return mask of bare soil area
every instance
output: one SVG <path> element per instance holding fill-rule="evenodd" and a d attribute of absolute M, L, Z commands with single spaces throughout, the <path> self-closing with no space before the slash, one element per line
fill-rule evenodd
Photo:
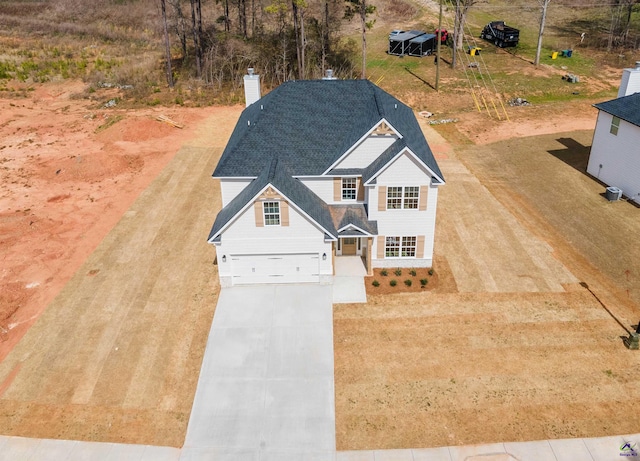
<path fill-rule="evenodd" d="M 38 86 L 26 98 L 6 99 L 0 95 L 0 258 L 2 262 L 0 276 L 0 361 L 4 358 L 139 195 L 170 160 L 185 141 L 193 138 L 200 123 L 210 115 L 225 109 L 168 109 L 129 110 L 107 109 L 73 96 L 83 91 L 85 86 L 78 81 Z M 161 113 L 186 126 L 182 130 L 156 120 Z M 115 99 L 118 93 L 109 90 Z"/>
<path fill-rule="evenodd" d="M 210 176 L 242 108 L 103 111 L 69 97 L 74 88 L 50 85 L 36 89 L 34 97 L 26 100 L 3 100 L 3 144 L 2 222 L 1 226 L 3 337 L 0 361 L 0 433 L 8 435 L 177 446 L 183 444 L 205 346 L 219 289 L 214 267 L 215 250 L 204 241 L 220 203 L 219 190 Z M 184 131 L 154 119 L 160 112 L 185 125 Z M 114 117 L 116 122 L 100 129 Z"/>

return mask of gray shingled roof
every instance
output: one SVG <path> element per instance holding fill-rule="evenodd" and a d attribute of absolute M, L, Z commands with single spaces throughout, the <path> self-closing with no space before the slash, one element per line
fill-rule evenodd
<path fill-rule="evenodd" d="M 260 174 L 219 212 L 207 240 L 211 241 L 219 235 L 221 230 L 248 204 L 269 184 L 281 192 L 290 202 L 294 206 L 298 207 L 333 237 L 337 238 L 338 234 L 332 220 L 328 205 L 323 202 L 318 196 L 296 179 L 292 177 L 292 173 L 288 167 L 279 163 L 277 158 L 273 158 L 263 169 Z"/>
<path fill-rule="evenodd" d="M 437 176 L 443 177 L 411 109 L 367 80 L 312 80 L 312 81 L 287 81 L 244 110 L 217 167 L 214 172 L 213 177 L 256 177 L 273 158 L 277 158 L 281 165 L 286 165 L 295 176 L 321 175 L 351 147 L 383 118 L 401 133 L 406 144 Z"/>
<path fill-rule="evenodd" d="M 354 226 L 372 235 L 378 235 L 377 221 L 369 221 L 368 218 L 367 212 L 363 204 L 357 204 L 355 205 L 335 205 L 331 207 L 334 209 L 344 208 L 343 213 L 338 213 L 338 215 L 342 215 L 340 221 L 336 226 L 337 229 L 344 229 L 350 226 Z M 340 235 L 345 235 L 342 231 Z"/>
<path fill-rule="evenodd" d="M 594 107 L 635 125 L 640 127 L 640 93 L 634 93 L 634 94 L 622 97 L 601 103 L 595 104 Z"/>

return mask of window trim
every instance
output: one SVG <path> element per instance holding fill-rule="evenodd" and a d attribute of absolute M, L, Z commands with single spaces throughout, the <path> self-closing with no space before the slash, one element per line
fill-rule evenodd
<path fill-rule="evenodd" d="M 357 177 L 342 177 L 341 180 L 341 201 L 357 201 L 357 194 L 358 184 Z M 345 187 L 345 181 L 353 181 L 352 187 Z M 353 198 L 345 197 L 345 192 L 349 192 L 349 195 L 353 195 Z"/>
<path fill-rule="evenodd" d="M 385 249 L 384 251 L 385 259 L 416 259 L 417 251 L 418 240 L 417 236 L 385 236 Z M 397 256 L 389 253 L 396 253 L 397 249 Z M 405 253 L 413 253 L 409 255 Z"/>
<path fill-rule="evenodd" d="M 403 236 L 401 240 L 401 257 L 406 258 L 416 258 L 417 250 L 417 236 Z M 410 252 L 413 254 L 403 254 L 406 252 Z"/>
<path fill-rule="evenodd" d="M 280 201 L 266 201 L 262 202 L 263 208 L 263 218 L 264 226 L 281 226 L 282 221 L 281 218 L 281 212 Z M 274 204 L 277 209 L 276 213 L 272 211 L 268 212 L 267 209 L 268 206 L 273 206 Z M 277 219 L 277 224 L 269 221 L 274 219 Z M 269 214 L 269 218 L 267 217 Z"/>
<path fill-rule="evenodd" d="M 619 131 L 620 123 L 621 120 L 620 117 L 614 116 L 612 116 L 612 119 L 610 129 L 610 134 L 612 134 L 617 137 Z"/>
<path fill-rule="evenodd" d="M 384 256 L 385 254 L 385 259 L 400 258 L 401 237 L 397 236 L 385 236 L 385 249 Z M 389 253 L 394 253 L 397 248 L 397 256 Z"/>
<path fill-rule="evenodd" d="M 386 210 L 418 210 L 420 202 L 420 186 L 387 186 L 386 195 Z M 392 202 L 395 203 L 399 203 L 398 207 L 390 206 Z M 407 196 L 410 189 L 415 196 Z M 399 195 L 391 197 L 390 194 L 392 192 Z M 415 202 L 415 206 L 408 206 L 408 204 L 413 205 Z"/>

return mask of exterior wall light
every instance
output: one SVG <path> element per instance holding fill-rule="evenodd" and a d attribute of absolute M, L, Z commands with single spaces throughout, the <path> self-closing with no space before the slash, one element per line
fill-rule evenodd
<path fill-rule="evenodd" d="M 323 253 L 322 258 L 324 260 L 328 259 L 327 258 L 327 257 L 326 253 Z"/>
<path fill-rule="evenodd" d="M 226 255 L 223 255 L 222 258 L 222 262 L 226 262 Z"/>

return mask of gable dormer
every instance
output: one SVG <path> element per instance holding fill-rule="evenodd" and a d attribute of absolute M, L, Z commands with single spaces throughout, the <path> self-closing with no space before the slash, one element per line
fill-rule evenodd
<path fill-rule="evenodd" d="M 383 118 L 375 125 L 329 168 L 327 171 L 334 169 L 344 169 L 365 168 L 373 162 L 388 148 L 398 139 L 403 137 L 387 120 Z"/>

